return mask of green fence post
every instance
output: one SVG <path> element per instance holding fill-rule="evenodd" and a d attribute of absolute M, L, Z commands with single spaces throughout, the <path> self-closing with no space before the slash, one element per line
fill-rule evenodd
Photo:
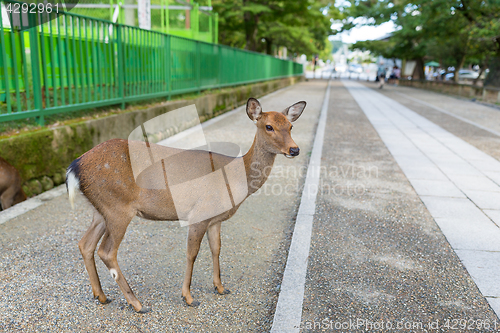
<path fill-rule="evenodd" d="M 125 102 L 124 81 L 125 71 L 124 67 L 123 50 L 122 40 L 121 36 L 122 32 L 122 25 L 114 24 L 113 30 L 116 31 L 117 50 L 118 64 L 118 82 L 119 96 L 122 100 L 121 104 L 121 108 L 125 110 Z"/>
<path fill-rule="evenodd" d="M 11 110 L 10 87 L 10 83 L 8 69 L 8 61 L 7 57 L 6 48 L 4 47 L 5 43 L 5 39 L 3 25 L 2 17 L 3 11 L 0 15 L 0 44 L 2 45 L 1 50 L 1 57 L 0 61 L 3 68 L 3 74 L 5 89 L 5 99 L 7 106 L 7 112 L 11 114 Z M 2 2 L 0 2 L 1 7 Z"/>
<path fill-rule="evenodd" d="M 14 85 L 16 97 L 16 109 L 17 111 L 21 111 L 21 102 L 19 90 L 19 86 L 18 65 L 17 57 L 16 52 L 16 45 L 15 38 L 13 30 L 14 30 L 13 23 L 11 25 L 10 33 L 11 45 L 11 53 L 12 64 L 14 79 Z M 10 88 L 7 86 L 6 92 L 8 92 Z M 11 23 L 12 21 L 13 22 L 12 15 L 11 13 Z M 22 18 L 20 24 L 22 25 Z"/>
<path fill-rule="evenodd" d="M 201 46 L 201 42 L 197 41 L 196 42 L 196 64 L 197 80 L 198 94 L 201 94 Z"/>
<path fill-rule="evenodd" d="M 234 49 L 233 52 L 234 58 L 233 56 L 234 61 L 233 76 L 230 82 L 230 83 L 234 83 L 238 81 L 237 78 L 237 69 L 238 59 L 236 51 L 236 49 Z"/>
<path fill-rule="evenodd" d="M 38 43 L 38 38 L 37 27 L 34 15 L 29 15 L 27 20 L 31 21 L 29 25 L 33 28 L 29 29 L 30 48 L 31 60 L 33 83 L 33 88 L 34 102 L 35 110 L 43 110 L 42 99 L 41 83 L 40 66 L 40 59 Z M 42 126 L 44 125 L 44 116 L 42 115 L 37 118 L 37 123 Z"/>
<path fill-rule="evenodd" d="M 214 35 L 214 43 L 217 44 L 218 44 L 218 13 L 215 13 L 215 22 L 214 26 L 215 30 Z"/>
<path fill-rule="evenodd" d="M 110 14 L 109 18 L 110 16 L 109 21 L 113 22 L 111 21 L 113 21 L 113 17 L 114 11 L 113 12 L 114 7 L 113 4 L 113 0 L 110 0 L 109 5 L 110 3 L 110 11 L 109 16 Z"/>
<path fill-rule="evenodd" d="M 166 31 L 165 31 L 168 35 L 169 31 L 169 0 L 166 0 L 166 7 L 165 11 L 166 23 L 165 21 L 166 27 Z"/>
<path fill-rule="evenodd" d="M 119 24 L 124 24 L 125 22 L 125 14 L 123 6 L 123 2 L 121 1 L 116 5 L 120 8 L 118 9 L 119 11 L 118 18 L 117 20 Z"/>
<path fill-rule="evenodd" d="M 191 23 L 192 37 L 194 40 L 198 40 L 199 36 L 199 4 L 197 3 L 196 2 L 193 6 L 191 13 Z"/>
<path fill-rule="evenodd" d="M 208 30 L 209 30 L 210 41 L 212 44 L 214 40 L 213 35 L 212 27 L 213 11 L 212 12 L 212 13 L 208 15 L 208 20 L 209 26 Z M 208 7 L 212 7 L 211 0 L 208 0 Z"/>
<path fill-rule="evenodd" d="M 160 10 L 161 30 L 162 33 L 165 33 L 164 16 L 164 5 L 165 1 L 164 0 L 160 0 Z"/>
<path fill-rule="evenodd" d="M 166 68 L 167 88 L 168 92 L 167 100 L 171 100 L 172 90 L 171 70 L 172 66 L 171 42 L 171 37 L 170 35 L 166 35 L 166 42 L 167 60 L 166 58 L 167 64 Z"/>
<path fill-rule="evenodd" d="M 217 45 L 218 53 L 218 77 L 218 88 L 221 89 L 222 81 L 221 74 L 222 76 L 222 47 L 219 45 Z"/>

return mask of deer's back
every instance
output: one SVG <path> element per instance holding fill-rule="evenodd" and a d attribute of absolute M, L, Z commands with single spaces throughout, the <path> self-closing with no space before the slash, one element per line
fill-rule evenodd
<path fill-rule="evenodd" d="M 202 151 L 192 150 L 185 151 L 153 144 L 148 147 L 144 142 L 131 141 L 115 139 L 103 143 L 95 147 L 74 161 L 71 168 L 77 173 L 81 191 L 84 195 L 101 214 L 105 215 L 125 209 L 133 209 L 136 214 L 147 219 L 158 220 L 179 220 L 177 214 L 171 189 L 175 187 L 174 196 L 182 198 L 189 198 L 194 202 L 207 193 L 202 189 L 183 185 L 194 181 L 213 172 L 214 168 L 218 168 L 231 162 L 234 158 Z M 221 184 L 214 184 L 213 189 Z"/>

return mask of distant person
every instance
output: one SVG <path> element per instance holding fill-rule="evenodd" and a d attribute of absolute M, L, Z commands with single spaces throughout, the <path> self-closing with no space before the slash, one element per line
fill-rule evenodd
<path fill-rule="evenodd" d="M 318 56 L 315 56 L 313 59 L 313 78 L 315 77 L 315 73 L 316 67 L 318 63 Z"/>
<path fill-rule="evenodd" d="M 433 73 L 434 74 L 432 74 L 435 81 L 439 81 L 441 77 L 440 72 L 441 72 L 441 68 L 439 67 L 437 67 Z"/>
<path fill-rule="evenodd" d="M 379 89 L 382 89 L 385 83 L 386 73 L 386 68 L 383 66 L 379 66 L 377 73 L 377 77 L 379 81 Z"/>
<path fill-rule="evenodd" d="M 397 66 L 395 65 L 393 68 L 392 72 L 391 77 L 394 81 L 395 85 L 398 85 L 401 74 L 401 69 Z"/>

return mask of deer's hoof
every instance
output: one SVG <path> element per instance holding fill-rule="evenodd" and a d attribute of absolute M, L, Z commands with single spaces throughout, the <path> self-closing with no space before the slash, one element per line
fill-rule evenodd
<path fill-rule="evenodd" d="M 141 310 L 135 312 L 142 314 L 147 313 L 151 311 L 151 308 L 150 307 L 142 306 Z"/>
<path fill-rule="evenodd" d="M 194 301 L 190 304 L 187 305 L 193 307 L 198 307 L 200 304 L 200 302 L 198 301 Z"/>
<path fill-rule="evenodd" d="M 214 288 L 216 293 L 220 295 L 226 295 L 231 293 L 231 291 L 230 290 L 226 288 L 222 293 L 219 293 L 217 287 Z"/>
<path fill-rule="evenodd" d="M 188 306 L 193 307 L 197 307 L 201 304 L 199 303 L 201 302 L 193 300 L 191 303 L 192 304 L 189 304 L 184 296 L 182 296 L 183 299 L 185 304 Z"/>
<path fill-rule="evenodd" d="M 100 301 L 98 296 L 97 295 L 94 299 L 98 301 L 99 301 L 99 303 L 103 305 L 111 303 L 113 300 L 114 299 L 106 298 L 106 300 L 102 302 Z"/>

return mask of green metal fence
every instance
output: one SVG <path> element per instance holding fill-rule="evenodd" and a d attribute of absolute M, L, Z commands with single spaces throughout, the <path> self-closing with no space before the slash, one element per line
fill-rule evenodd
<path fill-rule="evenodd" d="M 33 15 L 18 15 L 18 21 L 12 21 L 13 12 L 7 12 L 10 19 L 8 23 L 0 14 L 0 122 L 25 118 L 38 117 L 42 123 L 44 115 L 85 109 L 116 104 L 124 105 L 128 102 L 170 96 L 209 89 L 298 75 L 302 75 L 303 69 L 301 64 L 226 46 L 206 43 L 111 22 L 60 11 Z M 22 26 L 34 27 L 21 31 L 11 27 L 9 22 L 18 22 Z M 10 4 L 22 3 L 10 0 L 0 0 L 5 9 Z M 46 23 L 34 26 L 41 21 Z"/>

